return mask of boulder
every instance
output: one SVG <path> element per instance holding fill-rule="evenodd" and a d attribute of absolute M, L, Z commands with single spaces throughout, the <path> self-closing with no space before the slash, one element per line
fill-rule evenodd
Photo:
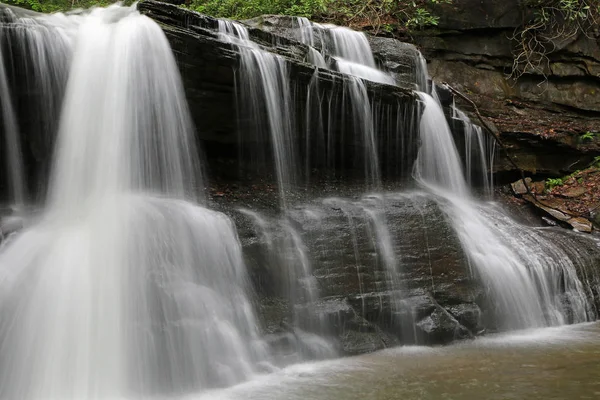
<path fill-rule="evenodd" d="M 524 179 L 521 179 L 511 184 L 512 189 L 515 195 L 523 195 L 528 193 L 531 189 L 532 179 L 528 177 L 523 180 Z"/>

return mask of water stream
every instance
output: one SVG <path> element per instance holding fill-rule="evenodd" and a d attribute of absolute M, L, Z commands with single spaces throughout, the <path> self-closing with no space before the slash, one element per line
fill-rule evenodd
<path fill-rule="evenodd" d="M 292 366 L 272 375 L 228 389 L 188 398 L 195 400 L 254 400 L 302 399 L 327 400 L 380 400 L 463 399 L 467 400 L 488 399 L 589 399 L 598 397 L 598 376 L 600 369 L 597 365 L 600 327 L 597 323 L 576 326 L 525 331 L 480 339 L 475 341 L 442 348 L 416 347 L 404 347 L 353 358 Z"/>

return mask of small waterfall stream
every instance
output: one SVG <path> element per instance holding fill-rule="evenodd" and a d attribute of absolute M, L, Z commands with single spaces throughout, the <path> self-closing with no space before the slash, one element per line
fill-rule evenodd
<path fill-rule="evenodd" d="M 294 140 L 292 136 L 292 115 L 290 99 L 291 95 L 285 62 L 282 58 L 262 50 L 250 40 L 247 28 L 238 23 L 225 20 L 219 20 L 219 33 L 222 40 L 238 45 L 242 59 L 237 85 L 239 110 L 240 114 L 256 123 L 238 127 L 241 141 L 248 140 L 244 137 L 254 135 L 254 140 L 271 143 L 277 181 L 281 202 L 285 208 L 287 193 L 296 182 L 296 171 L 297 167 Z"/>
<path fill-rule="evenodd" d="M 37 183 L 25 178 L 29 175 L 25 167 L 25 155 L 36 149 L 24 149 L 20 133 L 25 132 L 39 145 L 47 145 L 53 142 L 57 129 L 57 118 L 61 105 L 68 72 L 68 65 L 71 54 L 71 31 L 77 27 L 76 17 L 70 19 L 43 17 L 34 18 L 31 14 L 15 8 L 1 8 L 0 13 L 0 21 L 7 21 L 0 26 L 0 103 L 4 135 L 4 154 L 2 158 L 8 162 L 3 165 L 10 173 L 8 180 L 11 196 L 8 200 L 22 209 L 25 205 L 29 206 L 37 200 L 29 191 Z M 19 47 L 12 44 L 19 43 Z"/>

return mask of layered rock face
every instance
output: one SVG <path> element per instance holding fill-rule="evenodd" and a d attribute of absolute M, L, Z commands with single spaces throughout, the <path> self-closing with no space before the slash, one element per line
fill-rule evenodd
<path fill-rule="evenodd" d="M 257 195 L 256 191 L 274 191 L 270 186 L 245 184 L 230 175 L 234 181 L 213 191 L 213 206 L 231 215 L 236 223 L 256 290 L 266 335 L 283 352 L 293 347 L 290 343 L 300 341 L 297 329 L 333 339 L 343 354 L 356 354 L 402 343 L 445 343 L 499 328 L 496 307 L 490 293 L 473 271 L 459 238 L 436 200 L 424 195 L 401 195 L 397 198 L 364 198 L 349 191 L 349 201 L 320 194 L 315 182 L 310 187 L 311 199 L 298 199 L 283 215 L 279 212 L 274 194 Z M 235 46 L 215 40 L 217 21 L 162 3 L 146 1 L 139 4 L 140 10 L 161 23 L 178 58 L 189 99 L 203 143 L 207 149 L 213 178 L 217 175 L 223 158 L 234 160 L 241 144 L 236 135 L 239 129 L 231 115 L 235 115 L 235 70 L 241 65 Z M 303 62 L 308 58 L 308 47 L 298 41 L 296 20 L 287 17 L 268 16 L 245 22 L 254 41 L 267 50 L 286 57 L 290 76 L 296 88 L 294 100 L 301 116 L 306 106 L 307 88 L 315 76 L 324 91 L 334 92 L 347 78 L 334 72 L 319 70 Z M 370 100 L 375 104 L 408 107 L 414 99 L 408 89 L 416 89 L 423 73 L 419 68 L 419 54 L 415 47 L 392 39 L 369 38 L 377 63 L 394 74 L 398 87 L 367 82 Z M 565 237 L 558 230 L 554 234 L 557 246 L 576 243 L 593 249 L 586 238 Z M 382 167 L 393 158 L 386 151 L 386 132 L 378 132 Z M 352 180 L 346 180 L 323 190 L 340 197 L 347 192 Z M 596 252 L 592 250 L 590 258 L 576 263 L 581 272 L 594 269 Z M 409 150 L 404 171 L 410 170 L 415 154 Z M 584 295 L 594 304 L 597 293 L 587 288 Z M 296 133 L 301 142 L 306 127 L 299 122 Z M 452 103 L 452 97 L 441 91 L 441 99 L 446 106 Z M 403 136 L 415 138 L 414 121 Z M 558 140 L 550 145 L 564 152 Z M 520 145 L 522 149 L 531 155 L 531 147 Z M 347 113 L 341 112 L 335 118 L 343 119 Z M 241 168 L 236 164 L 228 164 L 229 169 Z M 342 101 L 333 97 L 328 104 Z M 317 49 L 322 45 L 317 39 L 314 44 Z M 395 177 L 401 181 L 406 174 Z M 566 310 L 571 307 L 565 299 Z"/>
<path fill-rule="evenodd" d="M 280 346 L 292 326 L 333 339 L 343 354 L 357 354 L 401 343 L 444 343 L 473 336 L 483 331 L 486 306 L 482 288 L 470 274 L 467 260 L 453 231 L 435 202 L 425 197 L 400 198 L 382 207 L 378 200 L 343 200 L 322 196 L 325 200 L 303 200 L 281 217 L 274 194 L 258 194 L 268 186 L 235 183 L 236 158 L 241 144 L 237 134 L 246 122 L 235 120 L 235 73 L 240 61 L 235 46 L 217 40 L 214 32 L 218 21 L 163 3 L 146 1 L 139 4 L 140 10 L 161 23 L 171 43 L 180 65 L 188 98 L 199 132 L 199 137 L 208 153 L 208 164 L 219 191 L 213 193 L 214 206 L 232 216 L 237 226 L 257 293 L 265 332 Z M 387 177 L 402 181 L 409 177 L 418 145 L 416 126 L 418 107 L 412 93 L 419 78 L 419 54 L 415 47 L 392 39 L 370 38 L 377 61 L 395 75 L 398 87 L 365 81 L 376 119 L 381 167 Z M 344 85 L 345 76 L 329 70 L 318 70 L 305 63 L 308 48 L 298 41 L 293 18 L 273 16 L 247 22 L 252 38 L 266 49 L 287 58 L 290 78 L 295 86 L 295 99 L 298 115 L 304 115 L 309 84 L 316 82 L 323 93 L 332 94 L 321 113 L 340 120 L 349 119 L 351 110 L 331 113 L 332 105 L 344 103 L 344 97 L 336 94 Z M 386 142 L 386 126 L 392 127 L 394 138 L 402 134 L 403 157 L 394 156 L 393 141 Z M 348 190 L 354 180 L 350 179 L 329 188 L 337 197 Z M 378 226 L 390 226 L 385 248 L 381 247 Z M 295 131 L 299 141 L 305 140 L 302 116 Z M 262 210 L 259 217 L 238 209 Z M 317 181 L 310 186 L 311 192 L 318 197 Z M 226 166 L 229 171 L 222 172 L 223 159 L 231 160 Z M 363 168 L 358 164 L 344 166 L 347 170 Z M 336 134 L 340 139 L 349 134 L 341 130 Z M 364 187 L 348 194 L 354 198 Z M 252 143 L 265 149 L 269 143 Z M 380 110 L 393 119 L 378 116 Z M 355 143 L 346 139 L 349 150 Z M 302 275 L 307 267 L 310 276 Z"/>
<path fill-rule="evenodd" d="M 242 136 L 253 121 L 241 119 L 236 104 L 236 72 L 240 67 L 240 53 L 235 45 L 218 40 L 217 20 L 169 4 L 148 0 L 137 5 L 140 11 L 160 23 L 170 42 L 179 64 L 188 100 L 198 131 L 198 139 L 205 151 L 212 186 L 211 207 L 227 213 L 235 221 L 255 290 L 265 336 L 283 353 L 295 351 L 305 331 L 332 339 L 341 354 L 363 353 L 402 343 L 439 344 L 475 336 L 499 328 L 495 305 L 488 289 L 473 271 L 464 246 L 437 198 L 419 193 L 407 193 L 390 196 L 364 196 L 365 186 L 360 173 L 362 160 L 347 156 L 332 167 L 336 170 L 336 180 L 306 180 L 306 190 L 298 190 L 287 211 L 282 211 L 272 182 L 273 164 L 270 144 L 264 137 Z M 413 92 L 422 76 L 419 55 L 415 47 L 392 39 L 370 38 L 377 62 L 395 75 L 397 86 L 365 82 L 367 93 L 376 115 L 380 167 L 385 176 L 403 189 L 407 186 L 419 145 L 417 130 L 420 110 Z M 306 106 L 310 91 L 316 87 L 324 100 L 321 104 L 337 146 L 350 154 L 364 152 L 357 141 L 345 140 L 344 121 L 352 120 L 352 109 L 343 105 L 348 77 L 336 72 L 317 68 L 305 62 L 310 48 L 296 40 L 291 18 L 268 17 L 249 22 L 251 38 L 266 50 L 285 57 L 292 88 L 292 99 L 296 112 L 294 141 L 305 144 L 311 121 L 307 121 Z M 589 239 L 555 229 L 539 231 L 558 245 L 584 249 L 585 255 L 572 254 L 580 279 L 586 283 L 580 294 L 597 308 L 599 276 L 595 271 L 600 255 Z M 551 148 L 564 155 L 566 149 L 580 150 L 557 139 L 549 145 L 531 133 L 515 130 L 514 137 L 523 152 L 535 158 L 535 166 L 540 165 L 539 154 L 530 149 L 543 145 L 544 155 Z M 317 162 L 305 168 L 319 177 L 328 174 L 327 166 Z M 239 154 L 263 155 L 257 166 L 253 157 L 239 158 Z M 461 66 L 467 62 L 440 58 L 441 62 Z M 444 104 L 449 105 L 453 100 L 447 93 L 440 93 Z M 536 107 L 537 112 L 552 113 L 550 106 Z M 573 309 L 569 299 L 564 295 L 564 309 Z M 566 294 L 566 287 L 557 287 L 556 293 Z M 496 70 L 482 67 L 481 71 L 498 74 Z M 438 40 L 435 35 L 421 40 Z M 342 106 L 332 112 L 332 104 Z M 511 137 L 509 130 L 503 130 L 506 137 Z"/>
<path fill-rule="evenodd" d="M 552 50 L 537 70 L 528 70 L 516 80 L 509 78 L 515 58 L 519 56 L 518 43 L 515 37 L 523 23 L 531 17 L 520 1 L 455 0 L 452 4 L 433 5 L 433 12 L 440 17 L 439 25 L 434 29 L 415 33 L 413 39 L 428 60 L 431 76 L 439 82 L 447 82 L 474 100 L 483 115 L 493 122 L 521 168 L 532 174 L 547 174 L 559 176 L 586 167 L 600 151 L 600 137 L 582 139 L 584 133 L 600 133 L 600 33 L 597 29 L 586 34 L 580 33 L 567 39 L 559 38 L 545 46 Z M 496 171 L 509 171 L 515 168 L 500 157 L 495 165 Z"/>
<path fill-rule="evenodd" d="M 235 89 L 236 72 L 240 67 L 240 55 L 235 45 L 217 40 L 218 21 L 214 19 L 169 4 L 145 0 L 138 6 L 141 11 L 161 24 L 171 43 L 180 66 L 188 101 L 197 127 L 199 138 L 205 149 L 213 177 L 222 177 L 226 179 L 239 179 L 238 171 L 243 171 L 246 177 L 265 176 L 271 168 L 273 155 L 269 153 L 268 137 L 253 134 L 249 128 L 253 122 L 244 120 L 245 116 L 238 112 Z M 315 164 L 307 167 L 320 171 L 322 161 L 315 156 L 319 149 L 305 148 L 306 132 L 311 130 L 311 120 L 307 121 L 306 113 L 309 91 L 314 97 L 316 89 L 319 95 L 326 97 L 320 113 L 329 117 L 327 124 L 332 127 L 331 137 L 335 138 L 336 146 L 349 154 L 358 154 L 355 142 L 343 141 L 343 133 L 353 109 L 343 99 L 349 77 L 333 71 L 316 68 L 307 62 L 309 47 L 298 41 L 294 35 L 282 36 L 273 34 L 266 30 L 251 28 L 249 32 L 251 40 L 263 49 L 285 57 L 291 89 L 291 94 L 295 118 L 292 122 L 296 146 L 304 157 L 310 151 Z M 381 120 L 391 115 L 384 123 L 389 125 L 390 134 L 395 136 L 398 130 L 406 137 L 415 137 L 418 109 L 413 92 L 407 89 L 368 81 L 366 87 L 370 101 L 380 114 L 374 118 Z M 382 141 L 378 144 L 383 152 L 403 151 L 407 160 L 401 170 L 388 171 L 393 178 L 408 176 L 417 150 L 417 141 L 400 149 L 395 143 Z M 356 157 L 335 160 L 335 167 L 338 172 L 345 171 L 350 175 L 357 170 Z M 389 107 L 402 110 L 402 115 L 387 112 Z M 331 110 L 328 104 L 334 104 L 337 109 Z M 260 159 L 256 165 L 257 153 Z"/>

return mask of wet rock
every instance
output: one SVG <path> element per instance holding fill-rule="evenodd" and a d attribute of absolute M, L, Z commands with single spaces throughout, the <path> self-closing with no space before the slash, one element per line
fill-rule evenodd
<path fill-rule="evenodd" d="M 567 221 L 567 223 L 573 227 L 573 229 L 574 229 L 578 231 L 587 233 L 591 233 L 593 229 L 592 224 L 590 221 L 584 218 L 580 217 L 575 217 L 577 218 L 572 218 Z"/>
<path fill-rule="evenodd" d="M 347 300 L 342 298 L 331 298 L 327 299 L 319 299 L 316 303 L 306 304 L 296 306 L 296 313 L 302 327 L 309 330 L 312 326 L 327 327 L 328 333 L 338 335 L 348 329 L 359 329 L 356 327 L 349 327 L 350 321 L 354 321 L 357 317 L 357 313 Z"/>
<path fill-rule="evenodd" d="M 138 3 L 138 9 L 161 24 L 177 58 L 190 110 L 197 129 L 198 136 L 206 155 L 206 163 L 211 175 L 226 175 L 228 179 L 237 179 L 246 171 L 255 176 L 264 177 L 267 171 L 272 171 L 272 158 L 269 137 L 251 129 L 244 130 L 243 140 L 239 140 L 238 129 L 250 125 L 245 114 L 238 115 L 236 104 L 235 74 L 240 67 L 240 56 L 237 46 L 219 41 L 217 32 L 218 20 L 177 6 L 151 0 Z M 304 115 L 310 85 L 321 96 L 339 96 L 330 100 L 332 104 L 339 105 L 339 109 L 330 114 L 331 137 L 335 139 L 337 148 L 346 156 L 335 161 L 335 167 L 344 170 L 346 175 L 365 173 L 358 159 L 365 153 L 357 149 L 355 141 L 342 140 L 348 133 L 346 123 L 350 105 L 342 106 L 343 86 L 349 82 L 348 76 L 329 70 L 319 69 L 305 62 L 310 48 L 299 41 L 292 26 L 293 20 L 288 17 L 275 17 L 267 16 L 259 20 L 246 21 L 251 40 L 267 51 L 283 57 L 286 61 L 287 75 L 293 88 L 292 105 L 298 112 L 292 127 L 299 143 L 306 143 L 302 137 L 307 130 L 307 121 Z M 392 126 L 397 123 L 407 128 L 400 129 L 394 128 L 394 132 L 401 131 L 407 137 L 416 137 L 415 127 L 410 127 L 411 118 L 406 115 L 419 113 L 415 94 L 408 89 L 365 81 L 369 99 L 383 111 L 387 106 L 408 110 L 394 122 L 385 120 Z M 381 154 L 382 160 L 394 157 L 401 152 L 406 163 L 399 168 L 389 168 L 397 176 L 409 176 L 418 146 L 415 140 L 406 142 L 406 149 L 397 149 L 393 143 L 381 146 L 389 151 L 390 155 Z M 319 172 L 327 163 L 312 156 L 315 166 L 306 170 Z M 326 101 L 322 102 L 323 112 L 329 112 L 325 108 Z M 232 161 L 224 166 L 223 159 Z M 315 154 L 321 149 L 313 149 Z M 326 174 L 332 171 L 322 171 Z"/>
<path fill-rule="evenodd" d="M 374 325 L 366 323 L 370 328 L 365 330 L 350 330 L 340 336 L 340 341 L 341 349 L 344 355 L 357 355 L 376 351 L 395 346 L 399 344 L 398 340 L 387 334 Z"/>
<path fill-rule="evenodd" d="M 572 215 L 568 210 L 564 200 L 555 197 L 549 198 L 534 198 L 528 194 L 522 197 L 539 209 L 544 211 L 557 220 L 567 224 L 577 231 L 589 233 L 593 230 L 592 222 L 586 218 Z"/>
<path fill-rule="evenodd" d="M 481 332 L 484 328 L 482 324 L 482 314 L 481 310 L 477 304 L 464 303 L 449 307 L 446 309 L 459 323 L 470 331 L 474 334 Z"/>
<path fill-rule="evenodd" d="M 455 340 L 459 340 L 473 337 L 473 334 L 456 320 L 451 314 L 441 307 L 437 307 L 435 311 L 430 315 L 416 323 L 416 328 L 418 332 L 418 335 L 423 342 L 429 344 L 444 343 L 448 343 Z"/>
<path fill-rule="evenodd" d="M 578 186 L 576 187 L 572 187 L 560 193 L 560 196 L 570 198 L 575 198 L 580 197 L 587 193 L 588 189 L 585 187 Z"/>
<path fill-rule="evenodd" d="M 515 195 L 523 195 L 528 193 L 528 187 L 530 191 L 531 189 L 532 180 L 530 177 L 526 177 L 524 181 L 521 179 L 511 184 L 512 189 Z M 525 185 L 526 183 L 527 187 Z"/>
<path fill-rule="evenodd" d="M 543 216 L 542 219 L 546 225 L 551 226 L 556 226 L 558 225 L 556 221 L 550 218 Z"/>
<path fill-rule="evenodd" d="M 8 216 L 4 217 L 0 217 L 0 243 L 5 239 L 12 234 L 17 232 L 23 228 L 24 222 L 23 218 L 15 216 Z"/>

